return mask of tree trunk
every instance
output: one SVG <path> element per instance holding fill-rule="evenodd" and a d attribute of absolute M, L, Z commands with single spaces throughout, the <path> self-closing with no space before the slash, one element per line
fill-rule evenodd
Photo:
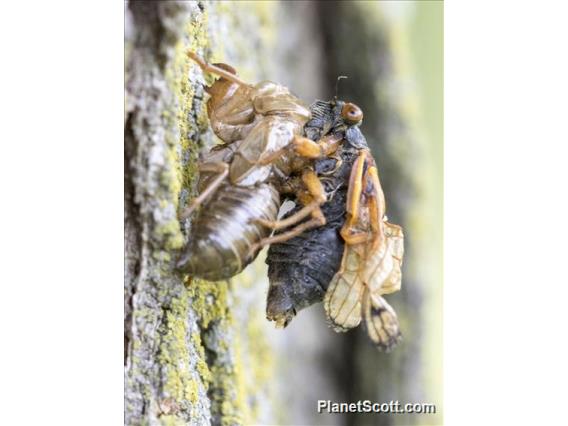
<path fill-rule="evenodd" d="M 173 265 L 189 231 L 189 223 L 179 228 L 178 211 L 195 191 L 197 154 L 212 143 L 204 102 L 203 76 L 184 54 L 190 48 L 209 60 L 213 58 L 238 62 L 245 78 L 255 81 L 260 73 L 263 41 L 248 28 L 260 29 L 269 5 L 189 2 L 133 2 L 126 5 L 125 225 L 125 423 L 130 425 L 147 424 L 242 424 L 257 416 L 273 417 L 260 402 L 269 399 L 264 370 L 270 367 L 264 358 L 268 349 L 263 335 L 256 336 L 256 322 L 262 320 L 262 311 L 250 315 L 244 310 L 230 310 L 237 302 L 227 283 L 210 283 L 190 280 L 175 273 Z M 257 52 L 237 51 L 246 42 L 260 46 Z M 220 47 L 222 42 L 227 46 L 226 52 Z M 249 64 L 248 74 L 242 64 Z M 253 379 L 255 389 L 249 388 Z"/>

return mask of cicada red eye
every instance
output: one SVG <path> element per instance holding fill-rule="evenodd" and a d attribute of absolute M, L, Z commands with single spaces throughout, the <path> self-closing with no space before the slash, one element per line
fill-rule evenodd
<path fill-rule="evenodd" d="M 354 104 L 350 103 L 345 103 L 342 108 L 341 115 L 344 120 L 350 124 L 356 124 L 363 119 L 363 112 L 359 107 Z"/>

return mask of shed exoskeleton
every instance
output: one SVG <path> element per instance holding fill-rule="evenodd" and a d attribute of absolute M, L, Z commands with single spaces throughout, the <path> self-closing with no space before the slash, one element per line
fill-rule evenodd
<path fill-rule="evenodd" d="M 221 76 L 206 90 L 211 96 L 207 104 L 208 114 L 213 131 L 224 143 L 210 151 L 200 163 L 199 194 L 181 216 L 187 218 L 198 206 L 202 206 L 193 222 L 190 236 L 177 265 L 179 269 L 193 276 L 213 280 L 226 279 L 238 273 L 255 258 L 261 248 L 272 243 L 286 240 L 325 223 L 320 207 L 326 200 L 325 189 L 313 169 L 314 160 L 325 157 L 335 152 L 342 140 L 331 135 L 324 137 L 316 142 L 302 136 L 305 123 L 311 118 L 311 111 L 284 86 L 268 81 L 252 85 L 240 80 L 233 68 L 225 64 L 210 65 L 192 51 L 189 55 L 203 70 Z M 304 206 L 295 214 L 281 221 L 276 220 L 280 202 L 280 193 L 297 193 Z M 273 230 L 287 230 L 271 238 Z"/>

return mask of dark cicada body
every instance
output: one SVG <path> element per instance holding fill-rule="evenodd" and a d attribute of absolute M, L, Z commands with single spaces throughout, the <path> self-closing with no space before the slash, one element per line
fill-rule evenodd
<path fill-rule="evenodd" d="M 326 133 L 333 133 L 345 139 L 342 146 L 333 158 L 327 158 L 316 161 L 315 170 L 324 186 L 328 200 L 321 208 L 327 222 L 324 226 L 309 230 L 290 240 L 270 246 L 266 262 L 269 266 L 269 274 L 270 286 L 267 301 L 267 319 L 275 321 L 278 326 L 286 326 L 298 311 L 311 305 L 322 301 L 330 281 L 339 269 L 343 254 L 344 242 L 339 232 L 345 221 L 347 195 L 351 170 L 359 149 L 366 146 L 366 141 L 358 128 L 347 124 L 341 118 L 342 102 L 334 107 L 334 103 L 318 101 L 311 106 L 313 119 L 305 125 L 305 134 L 313 140 L 318 140 Z M 297 212 L 301 206 L 297 206 L 283 217 L 287 217 Z"/>

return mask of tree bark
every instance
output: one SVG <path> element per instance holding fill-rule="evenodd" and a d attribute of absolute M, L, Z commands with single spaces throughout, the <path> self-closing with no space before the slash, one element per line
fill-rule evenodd
<path fill-rule="evenodd" d="M 251 81 L 257 80 L 262 69 L 260 61 L 266 43 L 249 28 L 261 29 L 268 5 L 238 5 L 229 3 L 132 1 L 126 5 L 125 182 L 125 423 L 129 425 L 148 424 L 233 425 L 274 416 L 261 405 L 268 400 L 267 376 L 263 369 L 269 369 L 267 342 L 255 325 L 264 315 L 250 314 L 246 304 L 228 291 L 228 283 L 213 283 L 191 280 L 176 273 L 173 266 L 190 228 L 189 222 L 179 226 L 178 213 L 195 191 L 197 157 L 199 152 L 213 144 L 204 104 L 203 75 L 184 53 L 190 48 L 209 60 L 216 59 L 239 62 L 239 70 Z M 260 47 L 253 54 L 242 49 L 245 40 Z M 230 309 L 237 304 L 243 309 Z"/>

